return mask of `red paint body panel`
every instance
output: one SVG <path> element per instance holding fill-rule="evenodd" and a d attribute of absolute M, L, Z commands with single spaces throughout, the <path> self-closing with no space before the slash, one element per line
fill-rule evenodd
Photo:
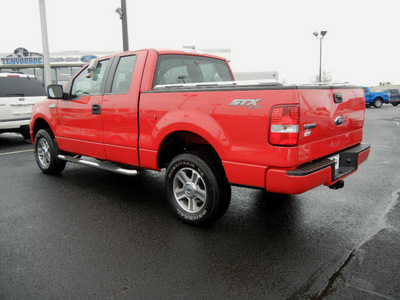
<path fill-rule="evenodd" d="M 293 176 L 289 176 L 286 174 L 286 170 L 274 169 L 268 170 L 266 184 L 265 188 L 270 192 L 276 193 L 295 194 L 299 194 L 321 185 L 330 185 L 331 169 L 327 168 L 314 173 L 309 175 L 298 177 Z"/>
<path fill-rule="evenodd" d="M 139 92 L 141 84 L 141 80 L 147 56 L 147 51 L 142 51 L 135 54 L 137 56 L 131 83 L 129 90 L 126 94 L 107 94 L 103 95 L 102 108 L 103 134 L 103 141 L 105 149 L 106 159 L 112 161 L 136 166 L 139 165 L 138 152 L 137 146 L 139 133 L 138 121 Z"/>
<path fill-rule="evenodd" d="M 268 141 L 269 121 L 269 114 L 273 106 L 281 104 L 281 97 L 287 99 L 287 103 L 298 104 L 297 89 L 289 90 L 269 90 L 188 92 L 182 93 L 143 93 L 141 97 L 140 114 L 140 127 L 141 131 L 139 145 L 140 149 L 158 150 L 159 146 L 166 136 L 174 132 L 183 130 L 195 133 L 204 138 L 217 152 L 223 161 L 269 166 L 276 164 L 281 167 L 297 165 L 297 149 L 292 147 L 278 147 L 269 145 Z M 233 99 L 262 99 L 258 104 L 260 108 L 249 108 L 245 106 L 229 106 Z"/>
<path fill-rule="evenodd" d="M 323 184 L 330 185 L 334 183 L 331 166 L 300 176 L 288 175 L 287 171 L 295 170 L 302 165 L 334 154 L 353 147 L 361 143 L 365 109 L 362 89 L 346 87 L 268 86 L 191 88 L 179 87 L 164 91 L 153 89 L 153 81 L 159 56 L 167 54 L 182 55 L 190 55 L 184 52 L 169 51 L 141 50 L 109 56 L 110 62 L 116 61 L 119 56 L 136 55 L 136 62 L 129 91 L 123 94 L 104 93 L 100 95 L 88 95 L 72 101 L 66 100 L 46 100 L 34 106 L 31 127 L 32 132 L 38 131 L 39 124 L 47 123 L 54 134 L 60 150 L 144 168 L 159 170 L 158 161 L 162 143 L 170 136 L 176 133 L 190 134 L 193 142 L 211 145 L 221 160 L 230 183 L 264 188 L 272 192 L 297 194 Z M 294 146 L 276 146 L 269 144 L 270 118 L 271 112 L 276 105 L 293 105 L 299 107 L 298 144 Z M 368 158 L 369 149 L 358 153 L 356 167 Z M 92 104 L 101 105 L 101 113 L 96 115 L 92 113 Z M 106 82 L 112 82 L 112 78 Z"/>
<path fill-rule="evenodd" d="M 102 96 L 84 96 L 74 101 L 59 101 L 57 110 L 58 114 L 58 124 L 57 128 L 54 132 L 56 136 L 59 147 L 64 150 L 69 152 L 96 157 L 97 158 L 104 159 L 105 155 L 103 143 L 103 134 L 102 115 L 92 115 L 92 105 L 97 104 L 101 104 Z"/>
<path fill-rule="evenodd" d="M 364 123 L 365 106 L 362 89 L 342 89 L 328 90 L 312 89 L 310 90 L 299 90 L 301 117 L 301 128 L 298 151 L 299 159 L 299 164 L 322 157 L 352 146 L 361 143 L 363 135 L 362 131 Z M 341 93 L 343 98 L 343 103 L 338 104 L 334 102 L 334 93 Z M 309 130 L 310 135 L 307 135 L 304 125 L 313 123 L 317 124 L 315 128 Z M 340 116 L 344 118 L 343 124 L 339 126 L 335 124 L 335 119 Z"/>

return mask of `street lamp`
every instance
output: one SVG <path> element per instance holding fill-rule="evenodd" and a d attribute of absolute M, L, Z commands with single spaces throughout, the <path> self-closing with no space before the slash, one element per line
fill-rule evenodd
<path fill-rule="evenodd" d="M 39 0 L 40 17 L 41 23 L 42 44 L 43 50 L 43 73 L 46 90 L 48 85 L 52 84 L 50 60 L 49 47 L 48 39 L 47 24 L 46 12 L 45 5 L 45 0 Z"/>
<path fill-rule="evenodd" d="M 314 36 L 320 40 L 320 55 L 319 72 L 319 82 L 323 81 L 322 80 L 322 71 L 321 73 L 322 67 L 322 40 L 327 33 L 327 31 L 317 31 L 313 33 Z"/>
<path fill-rule="evenodd" d="M 123 45 L 123 51 L 129 51 L 128 33 L 127 24 L 127 17 L 126 0 L 121 0 L 121 8 L 117 8 L 115 11 L 118 15 L 119 13 L 120 18 L 122 21 L 122 27 Z"/>

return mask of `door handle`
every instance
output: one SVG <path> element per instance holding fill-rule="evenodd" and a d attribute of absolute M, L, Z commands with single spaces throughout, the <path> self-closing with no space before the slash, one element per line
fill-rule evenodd
<path fill-rule="evenodd" d="M 341 93 L 334 93 L 334 102 L 337 103 L 343 103 L 343 97 Z"/>
<path fill-rule="evenodd" d="M 93 104 L 92 107 L 92 114 L 99 115 L 101 111 L 101 107 L 100 104 Z"/>

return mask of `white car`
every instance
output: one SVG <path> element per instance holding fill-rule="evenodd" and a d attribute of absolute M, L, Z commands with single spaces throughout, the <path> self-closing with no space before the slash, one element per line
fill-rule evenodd
<path fill-rule="evenodd" d="M 31 112 L 34 104 L 47 98 L 44 88 L 41 82 L 37 80 L 34 76 L 15 73 L 0 73 L 0 133 L 7 132 L 18 132 L 22 134 L 24 138 L 30 138 L 29 129 L 29 125 L 31 118 Z"/>

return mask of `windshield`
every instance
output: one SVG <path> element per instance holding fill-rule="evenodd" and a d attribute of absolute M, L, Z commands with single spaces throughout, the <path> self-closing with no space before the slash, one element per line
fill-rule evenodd
<path fill-rule="evenodd" d="M 32 96 L 47 96 L 43 86 L 36 78 L 22 77 L 0 77 L 0 97 L 12 97 L 19 96 L 23 97 Z"/>
<path fill-rule="evenodd" d="M 157 67 L 153 84 L 153 87 L 157 85 L 173 84 L 192 83 L 212 82 L 229 81 L 233 81 L 233 77 L 227 64 L 224 60 L 210 58 L 206 57 L 185 55 L 161 55 L 158 60 Z"/>

